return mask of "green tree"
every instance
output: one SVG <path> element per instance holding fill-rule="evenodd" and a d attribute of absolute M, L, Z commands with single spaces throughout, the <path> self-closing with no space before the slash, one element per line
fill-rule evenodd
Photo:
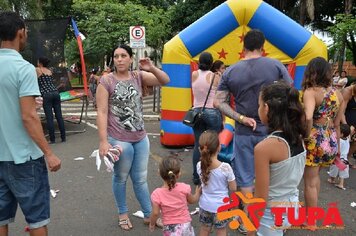
<path fill-rule="evenodd" d="M 340 53 L 339 54 L 340 56 L 338 61 L 343 60 L 344 51 L 343 49 L 345 45 L 351 51 L 352 55 L 352 59 L 354 66 L 356 63 L 356 16 L 352 14 L 340 14 L 336 16 L 336 24 L 328 28 L 330 31 L 332 35 L 334 42 L 334 46 L 338 49 Z"/>
<path fill-rule="evenodd" d="M 41 19 L 43 16 L 43 12 L 41 6 L 41 0 L 0 0 L 0 9 L 5 10 L 13 10 L 21 15 L 23 18 L 28 19 Z"/>
<path fill-rule="evenodd" d="M 97 1 L 79 0 L 75 0 L 73 6 L 73 13 L 76 17 L 79 29 L 87 38 L 83 43 L 86 60 L 90 56 L 92 61 L 96 59 L 98 63 L 106 55 L 111 56 L 112 49 L 119 44 L 129 42 L 129 27 L 135 25 L 143 25 L 146 29 L 146 44 L 160 51 L 165 43 L 171 35 L 170 34 L 171 30 L 169 18 L 167 11 L 153 7 L 149 9 L 144 6 L 130 2 L 126 2 L 126 4 L 117 3 L 116 1 Z M 76 58 L 72 42 L 68 42 L 66 49 L 66 55 L 68 59 Z M 68 61 L 71 63 L 75 61 Z"/>
<path fill-rule="evenodd" d="M 67 17 L 73 14 L 72 8 L 73 0 L 64 0 L 58 1 L 52 0 L 48 0 L 46 1 L 42 1 L 42 6 L 44 14 L 44 18 L 54 18 Z"/>
<path fill-rule="evenodd" d="M 178 0 L 176 4 L 171 7 L 170 11 L 172 22 L 171 24 L 173 33 L 177 33 L 184 29 L 204 15 L 225 1 L 223 0 L 208 0 L 204 1 L 198 0 Z"/>
<path fill-rule="evenodd" d="M 176 3 L 176 0 L 132 0 L 131 2 L 145 6 L 149 8 L 155 7 L 157 8 L 161 8 L 167 10 L 168 8 Z M 127 1 L 125 0 L 120 1 L 123 3 L 124 3 Z"/>

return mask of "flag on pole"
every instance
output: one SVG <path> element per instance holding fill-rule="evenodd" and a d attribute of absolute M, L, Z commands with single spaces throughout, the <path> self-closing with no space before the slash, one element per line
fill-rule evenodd
<path fill-rule="evenodd" d="M 76 23 L 72 17 L 71 19 L 72 25 L 78 45 L 80 55 L 82 71 L 83 84 L 84 88 L 85 94 L 88 95 L 88 90 L 86 73 L 86 69 L 84 57 L 82 42 L 85 38 L 83 34 L 79 32 Z"/>

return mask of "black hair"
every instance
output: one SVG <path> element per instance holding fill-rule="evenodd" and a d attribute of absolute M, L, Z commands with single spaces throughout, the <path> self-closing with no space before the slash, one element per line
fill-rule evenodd
<path fill-rule="evenodd" d="M 133 55 L 133 52 L 130 46 L 129 46 L 125 44 L 122 44 L 116 47 L 112 50 L 112 59 L 109 66 L 111 69 L 111 71 L 116 71 L 116 69 L 114 65 L 114 54 L 116 49 L 120 48 L 124 49 L 129 55 L 131 59 Z"/>
<path fill-rule="evenodd" d="M 215 60 L 217 61 L 214 61 L 213 65 L 212 63 L 211 71 L 215 73 L 216 72 L 219 70 L 222 65 L 225 65 L 223 64 L 225 63 L 220 60 Z"/>
<path fill-rule="evenodd" d="M 113 55 L 114 53 L 114 52 L 117 48 L 121 48 L 125 50 L 129 55 L 131 58 L 133 55 L 133 53 L 131 47 L 127 46 L 129 45 L 121 44 L 123 45 L 120 45 L 113 50 Z"/>
<path fill-rule="evenodd" d="M 201 160 L 201 177 L 202 181 L 206 186 L 208 183 L 210 172 L 210 168 L 209 168 L 212 162 L 212 158 L 215 153 L 217 152 L 220 145 L 218 133 L 215 131 L 211 130 L 207 130 L 202 133 L 199 139 L 199 148 L 201 155 L 200 162 Z"/>
<path fill-rule="evenodd" d="M 304 77 L 302 82 L 302 86 L 303 90 L 306 90 L 307 88 L 314 87 L 318 86 L 326 88 L 332 85 L 332 70 L 330 65 L 324 58 L 320 57 L 316 57 L 309 62 L 306 68 L 304 73 Z"/>
<path fill-rule="evenodd" d="M 213 58 L 211 53 L 207 52 L 204 52 L 200 54 L 199 61 L 199 69 L 204 71 L 209 70 L 212 66 L 213 62 Z"/>
<path fill-rule="evenodd" d="M 244 37 L 244 48 L 249 51 L 252 51 L 261 49 L 263 46 L 265 41 L 265 37 L 263 33 L 259 30 L 255 29 L 251 29 Z"/>
<path fill-rule="evenodd" d="M 48 67 L 48 66 L 50 62 L 50 60 L 46 57 L 39 57 L 38 62 L 44 66 L 44 67 Z"/>
<path fill-rule="evenodd" d="M 302 140 L 301 138 L 306 136 L 306 130 L 305 113 L 299 98 L 299 94 L 298 90 L 292 87 L 284 81 L 279 81 L 270 85 L 263 87 L 260 94 L 262 101 L 267 104 L 269 108 L 267 116 L 268 120 L 269 133 L 278 130 L 282 130 L 288 143 L 293 145 L 297 145 L 301 144 Z"/>
<path fill-rule="evenodd" d="M 169 188 L 169 190 L 173 189 L 175 187 L 180 170 L 181 166 L 179 159 L 173 156 L 171 157 L 167 157 L 163 159 L 160 163 L 159 167 L 159 171 L 160 175 L 162 178 L 167 184 Z"/>
<path fill-rule="evenodd" d="M 23 20 L 17 13 L 13 12 L 1 12 L 0 15 L 0 41 L 13 41 L 16 37 L 18 30 L 25 29 L 25 24 Z"/>
<path fill-rule="evenodd" d="M 348 124 L 341 124 L 340 127 L 340 132 L 343 136 L 345 138 L 349 136 L 351 132 L 350 127 Z"/>

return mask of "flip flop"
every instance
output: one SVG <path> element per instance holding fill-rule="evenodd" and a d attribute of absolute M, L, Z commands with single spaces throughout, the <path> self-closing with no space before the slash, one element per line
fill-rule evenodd
<path fill-rule="evenodd" d="M 129 219 L 130 218 L 125 218 L 127 219 L 119 219 L 119 225 L 122 230 L 128 231 L 132 229 L 133 227 Z"/>
<path fill-rule="evenodd" d="M 327 179 L 328 183 L 332 184 L 336 184 L 338 183 L 334 180 L 332 180 L 329 178 Z"/>
<path fill-rule="evenodd" d="M 346 188 L 344 187 L 338 186 L 340 185 L 336 185 L 334 186 L 342 190 L 346 190 Z"/>

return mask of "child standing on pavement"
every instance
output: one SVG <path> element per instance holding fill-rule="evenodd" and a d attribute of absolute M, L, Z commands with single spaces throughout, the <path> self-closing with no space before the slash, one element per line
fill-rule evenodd
<path fill-rule="evenodd" d="M 287 207 L 294 208 L 296 213 L 298 211 L 299 201 L 299 195 L 298 186 L 303 176 L 306 159 L 306 150 L 303 143 L 303 139 L 306 135 L 305 120 L 305 114 L 299 99 L 299 95 L 298 90 L 283 82 L 277 82 L 262 89 L 259 98 L 259 105 L 258 112 L 261 122 L 268 127 L 269 134 L 266 138 L 256 145 L 254 149 L 256 179 L 255 180 L 255 198 L 262 198 L 266 201 L 267 206 L 260 221 L 260 225 L 257 232 L 258 236 L 283 236 L 283 228 L 276 227 L 271 207 Z M 283 217 L 284 219 L 282 227 L 288 227 L 287 217 Z M 254 232 L 249 232 L 248 235 L 254 235 Z"/>
<path fill-rule="evenodd" d="M 344 180 L 345 178 L 349 178 L 349 163 L 347 158 L 350 147 L 350 143 L 349 136 L 351 131 L 350 130 L 350 126 L 346 124 L 341 124 L 340 127 L 340 159 L 346 164 L 346 168 L 344 170 L 340 170 L 335 164 L 331 165 L 328 173 L 329 173 L 330 178 L 328 180 L 329 183 L 335 184 L 336 187 L 343 190 L 346 190 L 344 186 Z M 339 177 L 339 182 L 336 182 L 336 177 Z"/>
<path fill-rule="evenodd" d="M 220 145 L 218 133 L 211 130 L 203 132 L 199 139 L 199 148 L 201 155 L 200 162 L 197 163 L 197 173 L 199 174 L 202 185 L 202 194 L 199 200 L 200 211 L 199 212 L 201 225 L 200 232 L 200 236 L 209 235 L 213 227 L 216 229 L 216 235 L 222 236 L 226 234 L 226 228 L 228 220 L 219 221 L 217 218 L 217 209 L 223 204 L 223 199 L 229 196 L 229 191 L 236 191 L 237 188 L 234 174 L 230 165 L 226 163 L 221 162 L 216 158 L 220 150 Z"/>
<path fill-rule="evenodd" d="M 152 206 L 152 211 L 149 228 L 151 232 L 154 231 L 157 220 L 161 211 L 163 226 L 163 236 L 194 236 L 194 230 L 191 224 L 192 220 L 188 208 L 188 204 L 196 203 L 199 199 L 201 190 L 199 186 L 196 189 L 195 194 L 192 194 L 190 185 L 176 181 L 180 176 L 180 161 L 174 157 L 170 157 L 162 160 L 159 166 L 159 171 L 160 175 L 164 181 L 163 186 L 154 190 L 151 196 Z"/>

